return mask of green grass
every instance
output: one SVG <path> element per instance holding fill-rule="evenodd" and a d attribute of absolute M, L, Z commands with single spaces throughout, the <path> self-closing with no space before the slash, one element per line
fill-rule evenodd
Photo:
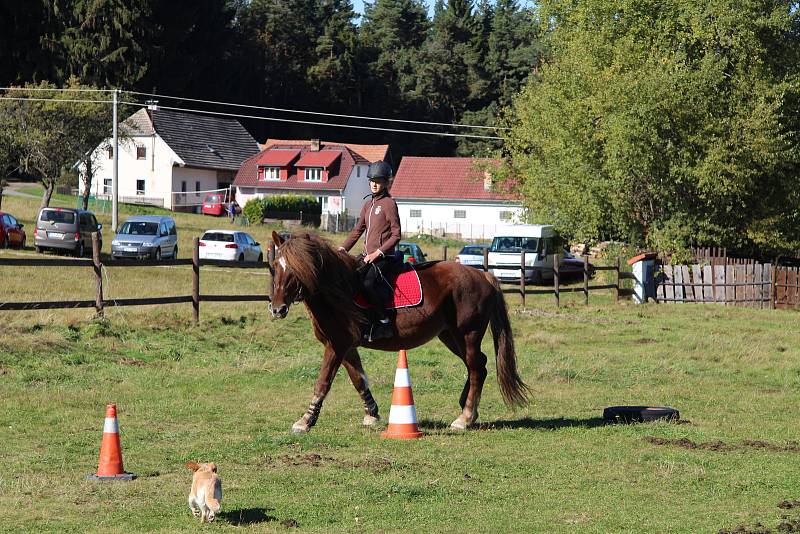
<path fill-rule="evenodd" d="M 190 305 L 109 309 L 105 320 L 93 320 L 89 309 L 1 313 L 0 350 L 0 530 L 12 532 L 194 532 L 199 526 L 185 505 L 192 474 L 183 465 L 187 460 L 216 461 L 223 481 L 223 514 L 207 531 L 285 532 L 282 522 L 296 521 L 301 532 L 707 532 L 762 525 L 776 532 L 779 523 L 800 519 L 799 512 L 777 508 L 782 501 L 800 499 L 797 402 L 800 385 L 800 341 L 796 312 L 685 305 L 617 305 L 593 294 L 591 306 L 583 307 L 580 295 L 562 296 L 563 308 L 556 310 L 550 297 L 529 297 L 526 310 L 509 295 L 521 374 L 533 390 L 531 405 L 514 412 L 503 405 L 495 380 L 491 340 L 483 341 L 491 366 L 481 405 L 481 427 L 461 434 L 449 431 L 465 375 L 463 365 L 437 341 L 409 352 L 409 364 L 423 439 L 411 442 L 383 440 L 378 431 L 361 428 L 361 405 L 345 373 L 339 373 L 317 425 L 309 435 L 293 436 L 288 430 L 309 403 L 321 353 L 303 307 L 294 307 L 284 321 L 269 320 L 262 304 L 203 304 L 200 327 L 192 327 Z M 37 268 L 33 273 L 2 267 L 3 300 L 30 300 L 46 294 L 92 298 L 92 272 Z M 140 475 L 133 483 L 100 483 L 83 480 L 97 465 L 105 403 L 117 402 L 126 469 Z M 179 294 L 190 281 L 178 268 L 108 269 L 111 292 L 120 296 L 151 294 Z M 602 408 L 619 404 L 669 405 L 680 409 L 684 424 L 602 425 Z M 384 420 L 388 417 L 396 355 L 366 350 L 361 354 Z M 268 278 L 246 271 L 203 269 L 204 292 L 222 286 L 248 292 L 262 288 Z M 210 219 L 179 214 L 179 230 L 200 228 Z M 3 208 L 17 215 L 23 205 L 6 197 Z M 691 440 L 695 448 L 647 438 Z"/>

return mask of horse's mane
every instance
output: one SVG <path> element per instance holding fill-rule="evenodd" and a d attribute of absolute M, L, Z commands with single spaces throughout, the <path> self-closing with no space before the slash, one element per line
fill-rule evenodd
<path fill-rule="evenodd" d="M 355 339 L 359 338 L 367 321 L 364 315 L 354 302 L 357 281 L 355 271 L 357 261 L 348 254 L 335 250 L 327 240 L 315 234 L 307 233 L 295 234 L 280 246 L 280 252 L 286 263 L 307 294 L 307 298 L 323 301 L 325 305 L 338 320 L 344 323 L 345 328 Z"/>

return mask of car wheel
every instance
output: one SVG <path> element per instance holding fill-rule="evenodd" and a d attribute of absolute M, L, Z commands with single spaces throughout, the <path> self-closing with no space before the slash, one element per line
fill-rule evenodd
<path fill-rule="evenodd" d="M 34 246 L 36 253 L 40 253 L 39 254 L 43 253 L 43 248 L 39 246 Z"/>
<path fill-rule="evenodd" d="M 3 241 L 2 246 L 2 248 L 7 249 L 10 247 L 9 238 L 7 234 L 6 234 Z"/>
<path fill-rule="evenodd" d="M 178 248 L 177 244 L 174 248 L 173 255 L 173 259 L 178 259 Z"/>
<path fill-rule="evenodd" d="M 26 238 L 23 238 L 20 245 L 20 249 L 25 249 L 26 247 Z"/>
<path fill-rule="evenodd" d="M 257 260 L 259 262 L 263 262 L 263 253 L 260 253 Z"/>
<path fill-rule="evenodd" d="M 85 253 L 85 249 L 84 246 L 83 241 L 79 241 L 79 243 L 75 250 L 75 256 L 78 257 L 83 257 Z"/>
<path fill-rule="evenodd" d="M 244 255 L 243 253 L 239 255 L 238 260 L 240 262 L 244 262 Z"/>
<path fill-rule="evenodd" d="M 154 254 L 154 260 L 157 261 L 161 261 L 162 257 L 162 255 L 160 247 L 158 248 L 157 248 Z"/>

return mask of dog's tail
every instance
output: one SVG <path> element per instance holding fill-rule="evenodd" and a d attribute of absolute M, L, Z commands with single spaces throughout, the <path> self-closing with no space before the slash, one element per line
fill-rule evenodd
<path fill-rule="evenodd" d="M 202 466 L 196 462 L 190 461 L 185 464 L 185 466 L 193 471 L 197 471 Z"/>

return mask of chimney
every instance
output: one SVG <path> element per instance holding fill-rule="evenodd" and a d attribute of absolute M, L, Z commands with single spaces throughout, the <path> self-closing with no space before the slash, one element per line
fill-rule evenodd
<path fill-rule="evenodd" d="M 492 187 L 492 179 L 491 175 L 487 170 L 484 174 L 483 186 L 485 191 L 491 191 Z"/>
<path fill-rule="evenodd" d="M 318 139 L 311 139 L 310 151 L 311 151 L 315 152 L 320 151 L 320 140 Z"/>

